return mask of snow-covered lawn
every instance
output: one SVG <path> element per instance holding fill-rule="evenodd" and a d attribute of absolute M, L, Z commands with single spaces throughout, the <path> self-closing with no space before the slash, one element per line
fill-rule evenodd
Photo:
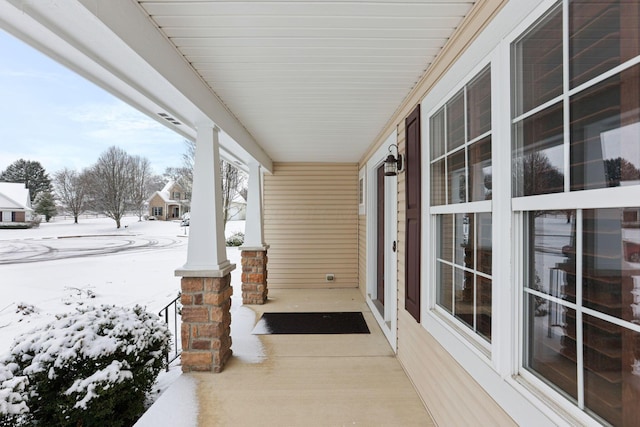
<path fill-rule="evenodd" d="M 73 311 L 78 306 L 110 304 L 127 307 L 140 305 L 155 314 L 178 295 L 181 277 L 175 277 L 174 271 L 185 263 L 187 254 L 188 227 L 181 227 L 178 222 L 153 221 L 138 221 L 137 217 L 125 217 L 122 229 L 116 229 L 114 220 L 106 218 L 80 219 L 79 224 L 73 224 L 72 220 L 54 220 L 50 223 L 42 223 L 39 228 L 24 230 L 0 230 L 0 354 L 6 353 L 16 335 L 52 321 L 56 314 Z M 258 339 L 249 333 L 255 321 L 253 311 L 242 306 L 240 287 L 240 251 L 236 248 L 227 248 L 228 259 L 238 267 L 232 273 L 232 284 L 235 290 L 232 305 L 232 331 L 234 356 L 250 363 L 260 362 L 263 357 L 262 348 Z M 164 388 L 179 375 L 179 367 L 173 367 L 172 373 L 159 379 L 159 387 Z M 226 232 L 227 236 L 237 231 L 244 231 L 244 221 L 228 222 Z"/>

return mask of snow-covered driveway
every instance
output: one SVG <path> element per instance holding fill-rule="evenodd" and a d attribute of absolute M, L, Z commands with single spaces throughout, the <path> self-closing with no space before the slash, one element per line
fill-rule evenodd
<path fill-rule="evenodd" d="M 161 236 L 149 236 L 130 233 L 126 234 L 47 237 L 24 240 L 14 240 L 0 241 L 0 264 L 9 264 L 33 262 L 111 254 L 127 251 L 134 251 L 138 252 L 172 247 L 185 243 L 185 238 Z"/>

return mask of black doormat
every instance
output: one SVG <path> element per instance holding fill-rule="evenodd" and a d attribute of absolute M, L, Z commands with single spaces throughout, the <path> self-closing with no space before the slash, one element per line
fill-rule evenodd
<path fill-rule="evenodd" d="M 255 334 L 368 334 L 370 333 L 365 320 L 361 312 L 286 312 L 272 313 L 264 313 L 256 325 L 252 333 Z"/>

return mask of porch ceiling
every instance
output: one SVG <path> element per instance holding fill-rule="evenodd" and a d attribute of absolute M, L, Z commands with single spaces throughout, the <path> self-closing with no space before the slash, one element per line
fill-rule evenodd
<path fill-rule="evenodd" d="M 139 0 L 138 5 L 274 161 L 358 161 L 421 77 L 475 3 L 471 0 L 362 0 L 306 1 L 297 0 L 217 1 Z"/>
<path fill-rule="evenodd" d="M 197 125 L 215 123 L 224 131 L 221 143 L 226 158 L 243 163 L 256 160 L 270 171 L 273 161 L 357 162 L 378 138 L 396 111 L 474 6 L 478 0 L 226 0 L 5 0 L 0 2 L 0 26 L 184 136 L 194 140 Z"/>

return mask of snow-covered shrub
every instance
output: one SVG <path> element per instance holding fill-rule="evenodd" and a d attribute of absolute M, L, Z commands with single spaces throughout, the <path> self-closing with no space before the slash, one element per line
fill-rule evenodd
<path fill-rule="evenodd" d="M 24 376 L 15 376 L 13 371 L 17 369 L 16 363 L 0 363 L 0 427 L 13 427 L 20 424 L 29 410 L 25 400 L 25 391 L 28 385 L 28 378 Z"/>
<path fill-rule="evenodd" d="M 4 378 L 2 372 L 10 372 L 13 378 L 25 379 L 14 385 L 14 392 L 22 390 L 23 404 L 30 409 L 23 422 L 35 425 L 50 426 L 131 426 L 144 410 L 145 396 L 151 389 L 169 350 L 170 332 L 158 316 L 145 312 L 142 307 L 126 308 L 111 306 L 102 306 L 97 308 L 89 307 L 79 308 L 76 312 L 60 316 L 45 327 L 17 336 L 0 371 L 0 378 Z M 7 393 L 3 382 L 0 397 Z M 10 414 L 0 406 L 0 413 Z M 15 402 L 10 408 L 19 409 Z"/>
<path fill-rule="evenodd" d="M 226 239 L 226 246 L 241 246 L 244 242 L 244 233 L 240 232 L 237 232 L 232 235 Z"/>

